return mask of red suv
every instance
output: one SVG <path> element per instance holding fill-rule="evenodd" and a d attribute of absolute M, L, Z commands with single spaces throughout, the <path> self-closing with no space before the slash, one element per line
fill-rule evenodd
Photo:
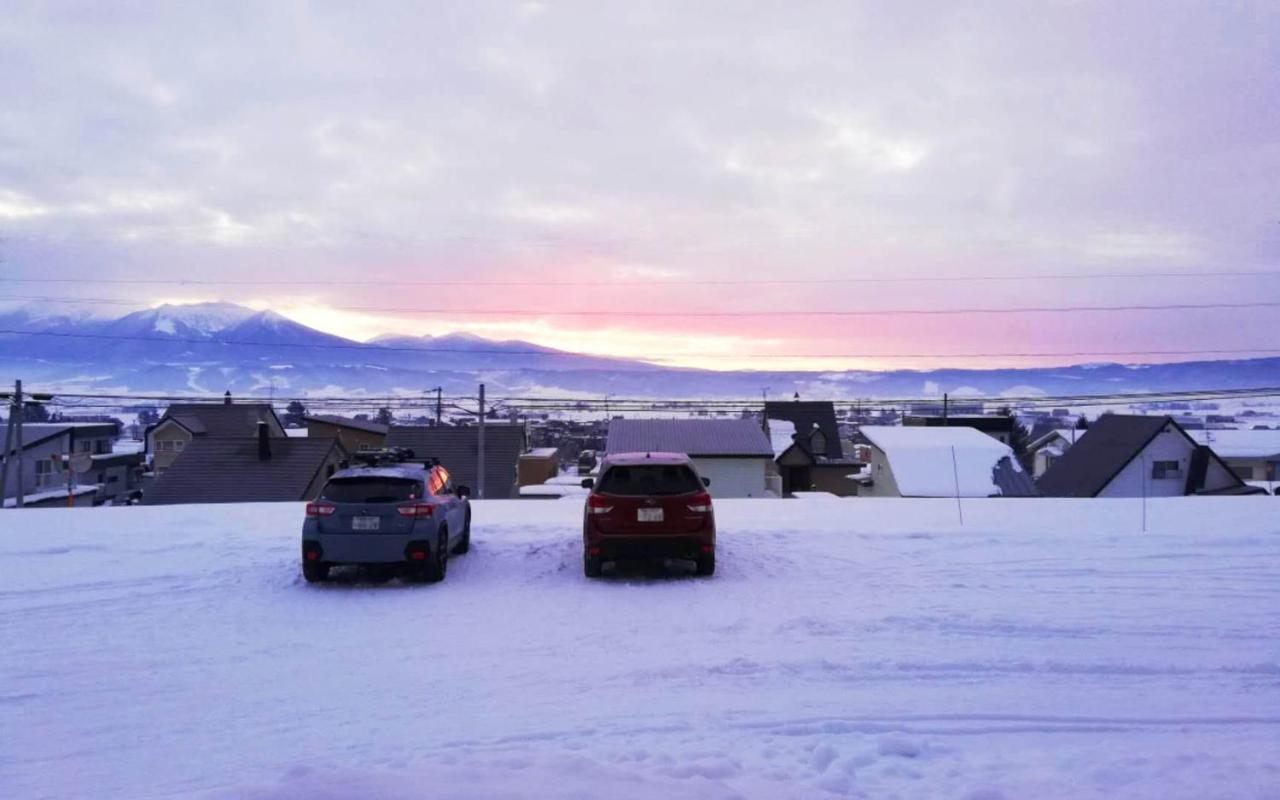
<path fill-rule="evenodd" d="M 699 477 L 690 458 L 685 453 L 642 453 L 611 454 L 602 461 L 599 480 L 585 479 L 582 486 L 593 489 L 586 501 L 583 530 L 584 572 L 587 577 L 599 577 L 605 562 L 628 558 L 676 558 L 696 561 L 698 575 L 713 575 L 715 567 L 715 524 L 711 496 L 706 490 L 710 480 Z"/>

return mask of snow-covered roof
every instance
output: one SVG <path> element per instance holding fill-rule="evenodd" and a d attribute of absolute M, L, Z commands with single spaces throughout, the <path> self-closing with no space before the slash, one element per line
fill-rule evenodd
<path fill-rule="evenodd" d="M 24 503 L 30 505 L 60 498 L 66 498 L 68 491 L 64 484 L 61 487 L 36 493 L 30 493 L 24 496 Z M 73 496 L 77 496 L 97 492 L 97 485 L 78 484 L 73 486 L 72 491 Z M 16 508 L 16 496 L 4 499 L 4 508 Z"/>
<path fill-rule="evenodd" d="M 1197 443 L 1209 446 L 1220 458 L 1257 458 L 1280 457 L 1280 430 L 1265 430 L 1235 429 L 1233 430 L 1192 430 L 1187 432 Z"/>
<path fill-rule="evenodd" d="M 555 447 L 543 447 L 539 448 L 534 448 L 521 455 L 545 458 L 555 457 L 559 451 L 559 449 Z"/>
<path fill-rule="evenodd" d="M 521 497 L 576 497 L 589 495 L 589 490 L 582 487 L 563 484 L 541 484 L 523 486 L 518 489 Z"/>
<path fill-rule="evenodd" d="M 309 435 L 309 430 L 305 428 L 286 428 L 285 431 L 286 436 L 292 438 L 307 438 Z"/>
<path fill-rule="evenodd" d="M 771 446 L 774 453 L 774 457 L 777 458 L 794 443 L 795 423 L 789 420 L 771 418 L 767 420 Z"/>
<path fill-rule="evenodd" d="M 1028 445 L 1028 449 L 1033 451 L 1049 445 L 1056 440 L 1060 440 L 1070 446 L 1080 439 L 1087 431 L 1083 429 L 1054 429 L 1043 434 Z M 1063 451 L 1060 449 L 1059 454 Z"/>
<path fill-rule="evenodd" d="M 1002 489 L 995 483 L 995 472 L 1002 459 L 1008 458 L 1014 470 L 1019 471 L 1010 447 L 975 429 L 964 427 L 915 427 L 861 426 L 860 432 L 886 456 L 900 495 L 911 497 L 947 497 L 957 495 L 968 497 L 985 497 L 1002 494 Z"/>

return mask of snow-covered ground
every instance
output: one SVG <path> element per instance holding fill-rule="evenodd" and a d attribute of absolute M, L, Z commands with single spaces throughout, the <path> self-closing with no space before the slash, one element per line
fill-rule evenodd
<path fill-rule="evenodd" d="M 297 576 L 298 505 L 18 510 L 0 516 L 0 797 L 437 798 L 1009 798 L 1275 798 L 1280 768 L 1280 497 L 1152 500 L 1144 533 L 1140 501 L 966 500 L 960 528 L 954 500 L 719 500 L 720 558 L 714 579 L 635 572 L 590 583 L 580 574 L 579 500 L 477 502 L 472 553 L 455 559 L 444 585 L 345 583 L 309 587 Z"/>

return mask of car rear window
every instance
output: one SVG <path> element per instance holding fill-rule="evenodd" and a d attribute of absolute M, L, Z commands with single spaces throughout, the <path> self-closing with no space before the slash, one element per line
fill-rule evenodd
<path fill-rule="evenodd" d="M 322 499 L 336 503 L 397 503 L 420 498 L 422 494 L 422 483 L 410 479 L 356 477 L 358 478 L 337 478 L 329 481 L 321 492 Z"/>
<path fill-rule="evenodd" d="M 678 495 L 696 492 L 703 488 L 692 468 L 682 465 L 640 465 L 638 466 L 615 466 L 608 469 L 602 477 L 598 489 L 600 493 L 625 496 Z"/>

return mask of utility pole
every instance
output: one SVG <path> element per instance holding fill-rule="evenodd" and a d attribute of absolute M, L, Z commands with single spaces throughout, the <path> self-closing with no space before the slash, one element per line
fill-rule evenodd
<path fill-rule="evenodd" d="M 0 508 L 4 507 L 3 502 L 7 493 L 9 468 L 11 458 L 12 446 L 15 424 L 15 412 L 14 397 L 10 397 L 10 408 L 6 425 L 4 444 L 3 463 L 0 467 Z"/>
<path fill-rule="evenodd" d="M 436 394 L 436 426 L 439 427 L 442 422 L 442 387 L 439 386 L 435 388 Z"/>
<path fill-rule="evenodd" d="M 17 416 L 16 427 L 17 471 L 17 485 L 16 508 L 25 508 L 24 463 L 24 448 L 23 425 L 25 411 L 23 399 L 21 380 L 16 380 L 15 384 L 14 403 L 13 409 Z"/>
<path fill-rule="evenodd" d="M 943 426 L 946 427 L 950 424 L 948 422 L 949 402 L 949 397 L 948 393 L 944 393 L 942 410 Z"/>
<path fill-rule="evenodd" d="M 485 495 L 485 435 L 486 415 L 485 384 L 481 383 L 479 387 L 479 409 L 478 432 L 477 484 L 476 489 L 478 499 L 484 499 Z"/>

